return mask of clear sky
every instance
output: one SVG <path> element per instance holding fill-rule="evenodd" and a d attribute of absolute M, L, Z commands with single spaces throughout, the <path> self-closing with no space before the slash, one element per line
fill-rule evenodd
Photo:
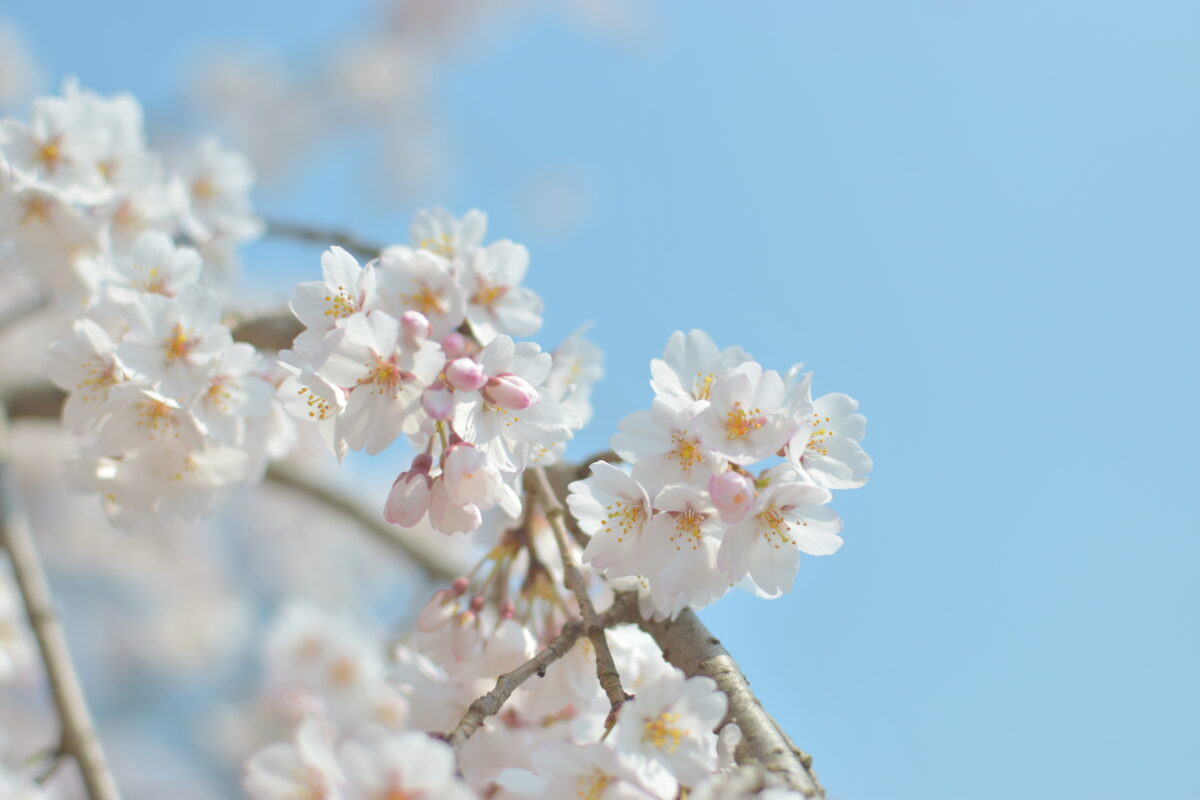
<path fill-rule="evenodd" d="M 1200 3 L 1159 1 L 891 0 L 849 3 L 777 2 L 664 2 L 656 7 L 653 41 L 625 51 L 579 31 L 558 14 L 536 12 L 460 57 L 438 80 L 436 94 L 451 124 L 456 179 L 427 203 L 488 210 L 494 234 L 526 242 L 534 253 L 529 283 L 548 300 L 544 343 L 553 344 L 587 319 L 608 356 L 609 376 L 596 392 L 597 416 L 573 452 L 601 449 L 623 415 L 649 404 L 648 365 L 673 330 L 702 326 L 722 345 L 741 344 L 769 367 L 808 363 L 818 392 L 845 391 L 858 398 L 870 421 L 866 444 L 878 467 L 868 488 L 838 495 L 847 544 L 837 556 L 805 560 L 795 592 L 778 602 L 732 596 L 703 615 L 744 665 L 761 697 L 805 749 L 834 797 L 849 800 L 1199 798 L 1200 518 L 1196 501 L 1197 297 L 1200 287 Z M 162 98 L 179 87 L 189 43 L 199 39 L 274 42 L 294 53 L 354 28 L 362 3 L 7 2 L 0 12 L 22 28 L 54 78 L 73 72 L 93 88 Z M 263 212 L 402 239 L 412 210 L 376 206 L 354 186 L 358 167 L 349 156 L 331 161 L 286 193 L 262 193 Z M 518 199 L 529 176 L 564 174 L 586 188 L 586 217 L 567 233 L 532 226 Z M 294 262 L 313 276 L 316 254 L 298 250 Z"/>

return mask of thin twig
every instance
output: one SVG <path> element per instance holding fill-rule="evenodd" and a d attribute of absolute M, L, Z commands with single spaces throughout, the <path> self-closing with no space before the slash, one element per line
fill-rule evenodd
<path fill-rule="evenodd" d="M 768 785 L 779 785 L 801 793 L 806 797 L 824 798 L 824 790 L 811 769 L 812 759 L 794 744 L 750 689 L 748 681 L 736 662 L 691 609 L 685 609 L 673 620 L 640 620 L 640 626 L 654 638 L 667 661 L 679 668 L 689 677 L 700 675 L 713 679 L 730 700 L 725 721 L 736 723 L 743 736 L 735 751 L 735 758 L 740 765 L 759 765 L 766 770 Z"/>
<path fill-rule="evenodd" d="M 377 257 L 384 248 L 380 245 L 362 240 L 351 234 L 341 231 L 276 220 L 266 222 L 266 233 L 267 237 L 283 238 L 315 243 L 323 246 L 338 245 L 360 258 L 369 259 Z"/>
<path fill-rule="evenodd" d="M 27 522 L 20 507 L 16 488 L 10 474 L 11 470 L 7 423 L 0 412 L 0 479 L 3 503 L 0 537 L 9 554 L 16 582 L 23 599 L 29 623 L 38 644 L 61 727 L 59 744 L 54 753 L 71 755 L 78 764 L 88 796 L 92 800 L 119 800 L 120 795 L 106 760 L 62 629 L 54 609 L 50 589 L 39 560 Z"/>
<path fill-rule="evenodd" d="M 455 728 L 446 739 L 458 751 L 466 741 L 483 723 L 485 719 L 498 713 L 515 690 L 533 676 L 543 677 L 548 667 L 568 653 L 583 633 L 584 623 L 580 620 L 573 620 L 564 625 L 560 632 L 546 647 L 520 666 L 498 678 L 493 689 L 473 702 Z M 637 617 L 636 597 L 632 602 L 625 600 L 616 603 L 598 619 L 602 628 L 632 621 Z"/>
<path fill-rule="evenodd" d="M 296 491 L 327 507 L 352 519 L 364 529 L 389 545 L 399 549 L 435 580 L 449 581 L 463 574 L 466 566 L 450 556 L 438 541 L 426 541 L 419 532 L 399 527 L 386 522 L 381 515 L 381 510 L 369 508 L 347 493 L 340 491 L 325 480 L 317 480 L 286 462 L 278 461 L 270 465 L 266 474 L 267 480 Z"/>
<path fill-rule="evenodd" d="M 543 676 L 550 665 L 567 654 L 582 634 L 583 624 L 579 621 L 572 621 L 563 626 L 562 630 L 547 646 L 532 658 L 511 671 L 499 676 L 492 690 L 473 701 L 460 721 L 446 739 L 458 751 L 467 740 L 483 723 L 485 719 L 498 713 L 515 690 L 533 675 Z"/>
<path fill-rule="evenodd" d="M 597 677 L 610 703 L 610 712 L 606 720 L 606 731 L 615 724 L 620 709 L 629 696 L 622 687 L 620 676 L 609 648 L 604 628 L 594 607 L 581 571 L 568 544 L 568 532 L 564 521 L 565 511 L 552 486 L 544 468 L 535 466 L 532 470 L 536 484 L 535 490 L 556 539 L 561 555 L 564 571 L 564 583 L 574 594 L 578 602 L 583 620 L 583 631 L 592 642 L 595 652 Z"/>

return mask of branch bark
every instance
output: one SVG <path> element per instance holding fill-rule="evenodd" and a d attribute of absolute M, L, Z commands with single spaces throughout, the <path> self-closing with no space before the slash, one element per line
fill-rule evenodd
<path fill-rule="evenodd" d="M 447 736 L 447 740 L 457 751 L 482 724 L 486 718 L 499 713 L 505 703 L 517 688 L 533 676 L 543 677 L 547 668 L 570 651 L 584 631 L 584 624 L 580 619 L 566 623 L 556 637 L 542 650 L 529 660 L 515 669 L 499 677 L 493 689 L 473 702 L 453 731 Z M 637 614 L 636 598 L 632 603 L 627 599 L 615 603 L 609 611 L 599 617 L 599 623 L 603 629 L 619 624 L 633 621 Z"/>
<path fill-rule="evenodd" d="M 314 243 L 325 247 L 336 245 L 363 259 L 371 259 L 377 257 L 384 248 L 380 245 L 362 240 L 355 236 L 342 231 L 328 229 L 276 220 L 266 222 L 266 235 L 269 237 L 289 239 Z"/>
<path fill-rule="evenodd" d="M 40 563 L 29 527 L 19 504 L 16 487 L 11 477 L 7 420 L 0 415 L 0 488 L 3 504 L 0 520 L 0 537 L 9 554 L 18 588 L 23 598 L 27 617 L 39 648 L 61 727 L 57 753 L 72 756 L 78 764 L 88 796 L 92 800 L 120 800 L 120 795 L 105 757 L 64 635 L 53 605 L 50 588 Z"/>
<path fill-rule="evenodd" d="M 736 762 L 747 767 L 760 766 L 765 770 L 764 785 L 778 785 L 801 793 L 806 797 L 825 798 L 824 790 L 812 770 L 812 758 L 797 747 L 752 692 L 748 681 L 733 658 L 691 609 L 684 609 L 675 620 L 658 621 L 642 619 L 639 625 L 654 638 L 666 660 L 683 671 L 689 677 L 702 675 L 713 679 L 730 700 L 725 724 L 732 721 L 740 727 L 742 738 L 735 751 Z"/>
<path fill-rule="evenodd" d="M 267 480 L 296 491 L 355 521 L 365 530 L 386 543 L 400 550 L 434 579 L 448 582 L 463 574 L 466 566 L 448 555 L 443 548 L 437 547 L 438 541 L 427 542 L 418 532 L 392 525 L 383 519 L 381 509 L 369 508 L 353 497 L 324 482 L 316 480 L 286 462 L 278 461 L 269 466 L 266 476 Z"/>
<path fill-rule="evenodd" d="M 606 731 L 614 725 L 621 707 L 629 698 L 621 683 L 620 676 L 607 641 L 605 629 L 594 607 L 581 571 L 568 545 L 568 533 L 565 521 L 565 511 L 554 490 L 544 468 L 535 466 L 532 470 L 534 481 L 527 481 L 527 489 L 533 485 L 555 537 L 561 555 L 564 572 L 564 583 L 574 594 L 578 602 L 583 620 L 583 631 L 591 641 L 595 650 L 597 677 L 610 703 L 610 712 L 606 720 Z M 532 502 L 527 496 L 526 502 Z"/>

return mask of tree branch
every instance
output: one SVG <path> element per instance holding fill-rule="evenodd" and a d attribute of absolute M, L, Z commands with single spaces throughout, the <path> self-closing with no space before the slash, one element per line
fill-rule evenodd
<path fill-rule="evenodd" d="M 266 233 L 267 237 L 290 239 L 318 244 L 324 247 L 335 245 L 341 247 L 362 259 L 371 259 L 377 257 L 384 248 L 380 245 L 362 240 L 353 235 L 341 231 L 269 219 L 266 223 Z"/>
<path fill-rule="evenodd" d="M 437 541 L 428 542 L 416 531 L 392 525 L 384 520 L 380 509 L 369 508 L 351 496 L 334 488 L 326 482 L 316 480 L 284 461 L 277 461 L 270 465 L 266 474 L 267 480 L 296 491 L 331 509 L 348 517 L 379 539 L 401 551 L 436 580 L 450 581 L 464 573 L 465 566 L 447 554 Z"/>
<path fill-rule="evenodd" d="M 564 583 L 574 594 L 578 602 L 583 620 L 583 631 L 591 641 L 595 650 L 597 677 L 610 703 L 610 712 L 606 720 L 606 731 L 615 724 L 620 708 L 629 697 L 622 687 L 619 673 L 607 642 L 605 630 L 591 600 L 582 573 L 571 551 L 567 540 L 568 534 L 564 519 L 565 511 L 554 490 L 544 468 L 535 466 L 532 470 L 534 480 L 526 482 L 528 488 L 533 488 L 541 503 L 560 550 L 564 572 Z"/>
<path fill-rule="evenodd" d="M 60 739 L 56 754 L 70 754 L 78 763 L 87 793 L 91 800 L 119 800 L 120 795 L 106 760 L 62 629 L 54 609 L 50 589 L 39 560 L 27 522 L 20 507 L 15 486 L 9 473 L 11 468 L 7 421 L 0 418 L 0 489 L 3 505 L 0 521 L 0 537 L 9 554 L 18 588 L 22 596 L 30 626 L 37 641 L 61 726 Z"/>
<path fill-rule="evenodd" d="M 734 660 L 691 609 L 685 609 L 673 620 L 658 621 L 642 619 L 639 625 L 654 638 L 667 661 L 679 668 L 689 677 L 702 675 L 713 679 L 730 700 L 725 722 L 737 723 L 743 738 L 734 752 L 739 765 L 759 765 L 766 770 L 767 784 L 782 786 L 801 793 L 806 797 L 825 798 L 824 790 L 811 770 L 812 758 L 795 745 L 753 693 L 746 678 Z"/>
<path fill-rule="evenodd" d="M 499 713 L 505 703 L 517 688 L 534 675 L 543 678 L 547 668 L 568 653 L 583 633 L 584 623 L 578 619 L 567 623 L 556 637 L 542 650 L 532 658 L 513 670 L 499 677 L 493 689 L 473 702 L 452 732 L 447 736 L 447 740 L 457 751 L 482 724 L 486 718 Z M 633 602 L 624 601 L 616 603 L 598 620 L 603 629 L 619 624 L 633 621 L 637 615 L 636 597 Z"/>

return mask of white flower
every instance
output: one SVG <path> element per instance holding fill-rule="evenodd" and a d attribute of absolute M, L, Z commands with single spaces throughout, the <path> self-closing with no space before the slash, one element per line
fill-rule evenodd
<path fill-rule="evenodd" d="M 719 376 L 711 389 L 711 402 L 693 421 L 704 445 L 736 464 L 748 464 L 771 456 L 784 447 L 791 430 L 791 421 L 784 405 L 785 389 L 781 376 L 773 370 L 765 370 L 756 362 L 746 362 Z"/>
<path fill-rule="evenodd" d="M 591 464 L 591 476 L 585 480 L 570 483 L 567 504 L 582 529 L 591 536 L 582 556 L 584 562 L 613 578 L 642 574 L 639 565 L 646 563 L 647 538 L 646 525 L 652 515 L 650 500 L 642 485 L 619 469 L 605 462 Z"/>
<path fill-rule="evenodd" d="M 274 385 L 261 374 L 262 359 L 253 346 L 241 342 L 231 345 L 212 369 L 206 386 L 190 404 L 191 409 L 211 437 L 222 443 L 230 445 L 242 445 L 245 439 L 245 427 L 248 419 L 265 417 L 271 411 L 271 401 L 276 391 Z"/>
<path fill-rule="evenodd" d="M 69 393 L 62 412 L 64 425 L 75 433 L 82 433 L 98 423 L 107 412 L 110 389 L 126 380 L 126 372 L 116 355 L 114 344 L 106 331 L 90 318 L 79 318 L 72 323 L 72 333 L 51 345 L 48 354 L 47 372 L 52 382 Z"/>
<path fill-rule="evenodd" d="M 467 249 L 481 245 L 486 234 L 487 220 L 486 214 L 473 208 L 460 218 L 456 218 L 442 207 L 418 210 L 411 227 L 411 240 L 417 249 L 430 251 L 448 259 L 452 260 Z"/>
<path fill-rule="evenodd" d="M 748 574 L 758 588 L 769 595 L 790 591 L 799 565 L 800 551 L 814 556 L 831 554 L 841 547 L 841 519 L 825 505 L 832 498 L 829 490 L 804 482 L 787 465 L 767 471 L 760 483 L 767 482 L 746 519 L 728 528 L 721 543 L 717 565 L 733 583 Z"/>
<path fill-rule="evenodd" d="M 88 110 L 79 93 L 68 92 L 65 97 L 47 96 L 35 98 L 29 124 L 13 119 L 0 120 L 0 149 L 15 170 L 23 179 L 37 182 L 52 189 L 69 202 L 95 203 L 105 199 L 107 185 L 95 155 L 101 131 L 90 125 Z"/>
<path fill-rule="evenodd" d="M 101 269 L 97 270 L 97 284 L 102 280 L 131 288 L 137 291 L 173 297 L 198 284 L 202 268 L 202 261 L 198 252 L 189 247 L 176 247 L 170 236 L 158 231 L 148 231 L 138 236 L 129 252 L 121 256 L 103 256 L 98 259 Z"/>
<path fill-rule="evenodd" d="M 126 382 L 113 387 L 109 390 L 109 413 L 99 429 L 98 444 L 105 455 L 117 456 L 152 442 L 164 443 L 185 448 L 201 447 L 205 433 L 192 413 L 181 405 L 179 401 L 132 382 Z"/>
<path fill-rule="evenodd" d="M 524 469 L 530 445 L 547 446 L 570 439 L 575 421 L 568 418 L 557 403 L 541 390 L 551 369 L 552 359 L 533 342 L 514 343 L 508 336 L 499 336 L 486 346 L 479 356 L 479 363 L 489 381 L 477 392 L 460 392 L 454 423 L 455 430 L 464 438 L 482 449 L 502 470 Z"/>
<path fill-rule="evenodd" d="M 296 366 L 281 360 L 276 365 L 288 374 L 278 387 L 277 397 L 285 411 L 295 419 L 315 423 L 322 438 L 339 459 L 344 458 L 346 449 L 344 442 L 337 438 L 337 421 L 346 404 L 346 393 L 341 389 L 316 373 L 311 366 Z M 280 358 L 294 358 L 294 354 L 284 350 Z"/>
<path fill-rule="evenodd" d="M 654 359 L 651 363 L 652 380 L 651 385 L 658 395 L 671 396 L 696 401 L 709 399 L 713 383 L 727 370 L 744 362 L 752 360 L 749 354 L 739 347 L 734 347 L 718 350 L 712 339 L 703 331 L 693 330 L 686 335 L 677 331 L 670 337 L 662 359 Z"/>
<path fill-rule="evenodd" d="M 486 455 L 475 447 L 465 443 L 450 447 L 444 458 L 442 478 L 447 496 L 454 503 L 461 506 L 474 505 L 482 511 L 500 504 L 513 517 L 520 512 L 520 501 L 513 490 L 504 481 L 500 473 L 489 461 Z"/>
<path fill-rule="evenodd" d="M 485 345 L 501 334 L 513 336 L 528 336 L 537 332 L 542 326 L 543 303 L 540 297 L 530 289 L 520 286 L 528 267 L 529 253 L 525 247 L 507 240 L 502 240 L 484 247 L 470 249 L 463 258 L 464 264 L 460 279 L 467 296 L 466 317 L 476 338 Z"/>
<path fill-rule="evenodd" d="M 431 338 L 439 341 L 456 330 L 465 320 L 465 297 L 448 262 L 441 256 L 423 250 L 413 251 L 403 247 L 391 247 L 382 252 L 376 266 L 378 275 L 380 308 L 397 317 L 410 310 L 419 312 L 427 318 L 432 328 Z"/>
<path fill-rule="evenodd" d="M 833 489 L 857 488 L 865 485 L 873 463 L 860 444 L 865 435 L 866 421 L 864 416 L 857 413 L 858 402 L 842 393 L 831 393 L 819 398 L 814 402 L 811 416 L 800 420 L 800 425 L 788 443 L 787 454 L 790 462 L 809 476 L 818 485 Z"/>
<path fill-rule="evenodd" d="M 708 599 L 709 589 L 716 575 L 716 555 L 723 525 L 706 491 L 685 484 L 665 487 L 654 499 L 653 504 L 656 513 L 645 527 L 643 560 L 635 565 L 636 573 L 654 577 L 654 586 L 666 597 L 681 597 L 686 604 Z M 717 586 L 727 582 L 717 578 Z"/>
<path fill-rule="evenodd" d="M 362 268 L 352 255 L 340 247 L 333 247 L 322 255 L 321 262 L 324 280 L 301 283 L 297 287 L 289 306 L 297 318 L 307 329 L 295 338 L 294 347 L 299 352 L 310 352 L 317 349 L 325 335 L 349 316 L 372 309 L 376 298 L 376 277 L 373 263 Z"/>
<path fill-rule="evenodd" d="M 534 751 L 532 757 L 533 772 L 521 769 L 507 769 L 498 776 L 497 781 L 502 788 L 519 796 L 555 800 L 577 797 L 587 800 L 673 800 L 675 792 L 655 792 L 641 785 L 637 773 L 629 766 L 623 763 L 611 746 L 602 742 L 579 745 L 563 742 L 550 742 Z"/>
<path fill-rule="evenodd" d="M 396 800 L 400 798 L 427 798 L 441 800 L 474 800 L 475 795 L 455 774 L 455 757 L 449 745 L 431 738 L 423 733 L 410 731 L 391 735 L 372 742 L 349 741 L 342 747 L 341 756 L 347 778 L 348 796 L 357 800 Z"/>
<path fill-rule="evenodd" d="M 715 770 L 717 765 L 716 736 L 712 731 L 725 715 L 728 701 L 710 678 L 695 677 L 685 680 L 681 672 L 677 672 L 643 686 L 634 698 L 622 706 L 615 731 L 615 746 L 620 757 L 633 768 L 645 784 L 658 790 L 675 782 L 687 786 L 695 785 Z"/>
<path fill-rule="evenodd" d="M 705 485 L 709 479 L 724 463 L 715 453 L 701 442 L 691 418 L 692 403 L 677 397 L 656 397 L 650 410 L 637 411 L 620 421 L 621 432 L 612 437 L 611 446 L 623 460 L 633 464 L 632 473 L 652 494 L 668 484 L 685 483 Z"/>
<path fill-rule="evenodd" d="M 344 797 L 351 800 L 353 796 L 344 795 L 342 789 L 345 779 L 331 746 L 328 733 L 320 721 L 313 717 L 305 720 L 296 733 L 295 743 L 277 743 L 269 746 L 252 757 L 246 764 L 243 786 L 255 800 L 340 800 Z"/>
<path fill-rule="evenodd" d="M 116 350 L 123 363 L 147 381 L 160 383 L 162 393 L 179 398 L 187 397 L 205 388 L 210 376 L 232 343 L 231 334 L 221 323 L 219 303 L 214 295 L 198 287 L 192 287 L 173 299 L 151 294 L 139 295 L 134 302 L 145 311 L 131 316 L 129 333 Z"/>
<path fill-rule="evenodd" d="M 101 221 L 87 216 L 78 208 L 64 201 L 57 193 L 38 185 L 13 184 L 6 191 L 3 187 L 3 169 L 0 169 L 0 230 L 13 240 L 16 259 L 29 273 L 59 294 L 69 296 L 83 293 L 87 287 L 79 272 L 80 262 L 101 251 Z"/>
<path fill-rule="evenodd" d="M 239 241 L 254 239 L 262 233 L 262 222 L 254 215 L 249 199 L 249 192 L 254 180 L 250 166 L 241 154 L 222 148 L 215 139 L 210 138 L 203 141 L 180 168 L 179 173 L 187 188 L 188 203 L 183 222 L 184 228 L 193 239 L 203 242 L 215 236 L 227 236 Z"/>
<path fill-rule="evenodd" d="M 560 404 L 567 415 L 575 419 L 580 427 L 586 426 L 590 420 L 593 412 L 590 401 L 592 387 L 604 376 L 603 353 L 598 346 L 582 337 L 583 329 L 575 332 L 552 352 L 553 366 L 546 382 L 547 390 Z"/>
<path fill-rule="evenodd" d="M 344 411 L 338 418 L 338 434 L 353 449 L 365 449 L 370 454 L 380 453 L 402 433 L 415 433 L 420 429 L 423 412 L 420 404 L 421 392 L 436 377 L 444 362 L 440 347 L 428 340 L 416 340 L 403 334 L 400 321 L 380 311 L 368 315 L 352 315 L 337 333 L 332 350 L 317 369 L 317 375 L 350 392 Z"/>

